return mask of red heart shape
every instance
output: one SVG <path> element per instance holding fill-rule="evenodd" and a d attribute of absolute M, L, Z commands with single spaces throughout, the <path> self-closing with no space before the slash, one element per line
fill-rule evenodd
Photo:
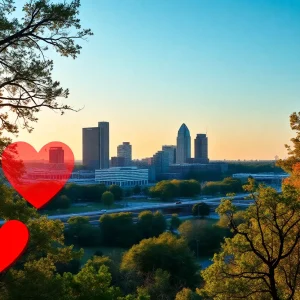
<path fill-rule="evenodd" d="M 72 150 L 66 145 L 60 142 L 52 142 L 47 144 L 38 152 L 29 144 L 25 142 L 18 142 L 10 144 L 3 152 L 2 159 L 2 168 L 6 177 L 15 190 L 26 200 L 38 209 L 42 207 L 48 202 L 60 191 L 71 176 L 74 166 L 74 156 Z"/>
<path fill-rule="evenodd" d="M 24 251 L 27 246 L 29 239 L 29 233 L 28 229 L 25 224 L 19 221 L 15 220 L 11 220 L 6 222 L 0 229 L 0 239 L 1 243 L 0 252 L 0 273 L 6 270 L 22 255 Z"/>

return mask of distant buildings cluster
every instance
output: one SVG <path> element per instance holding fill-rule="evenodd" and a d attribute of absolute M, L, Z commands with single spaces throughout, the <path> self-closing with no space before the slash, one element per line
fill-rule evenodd
<path fill-rule="evenodd" d="M 176 145 L 163 145 L 161 150 L 155 153 L 152 157 L 139 160 L 132 160 L 132 145 L 128 142 L 124 142 L 117 147 L 117 156 L 109 157 L 109 122 L 99 122 L 97 127 L 82 128 L 82 150 L 83 155 L 82 159 L 83 165 L 86 169 L 95 171 L 95 177 L 97 182 L 113 182 L 116 184 L 129 186 L 135 184 L 143 184 L 148 183 L 148 179 L 153 182 L 158 179 L 171 178 L 179 178 L 183 176 L 191 170 L 220 170 L 220 164 L 210 164 L 208 156 L 208 139 L 206 134 L 197 134 L 194 140 L 194 157 L 191 156 L 191 138 L 189 130 L 186 124 L 182 124 L 178 131 L 177 140 Z M 146 171 L 141 171 L 141 169 L 147 170 L 148 176 L 147 181 L 145 178 Z M 126 183 L 121 178 L 128 179 Z M 131 178 L 128 174 L 132 174 Z"/>

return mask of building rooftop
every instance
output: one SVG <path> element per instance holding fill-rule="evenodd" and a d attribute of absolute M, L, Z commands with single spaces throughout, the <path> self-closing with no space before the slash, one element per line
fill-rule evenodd
<path fill-rule="evenodd" d="M 190 136 L 190 133 L 188 128 L 185 123 L 183 123 L 178 131 L 178 135 L 189 136 Z"/>

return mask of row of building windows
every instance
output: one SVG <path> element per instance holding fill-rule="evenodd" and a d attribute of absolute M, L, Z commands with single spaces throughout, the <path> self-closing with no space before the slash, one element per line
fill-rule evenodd
<path fill-rule="evenodd" d="M 141 186 L 148 185 L 148 180 L 136 180 L 134 181 L 97 181 L 98 183 L 103 184 L 108 186 L 113 185 L 117 185 L 123 187 L 132 187 L 137 185 Z"/>

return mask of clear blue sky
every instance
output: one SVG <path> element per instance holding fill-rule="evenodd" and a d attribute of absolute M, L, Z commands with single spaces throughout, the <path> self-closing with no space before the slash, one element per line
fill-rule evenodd
<path fill-rule="evenodd" d="M 45 110 L 32 134 L 22 132 L 17 140 L 24 140 L 39 149 L 45 144 L 53 140 L 62 141 L 71 147 L 77 159 L 81 159 L 81 127 L 97 126 L 98 121 L 110 121 L 110 155 L 116 155 L 116 146 L 124 141 L 132 142 L 134 159 L 151 156 L 165 144 L 175 144 L 177 131 L 184 121 L 190 130 L 193 141 L 197 133 L 208 132 L 209 144 L 209 158 L 214 159 L 274 159 L 275 154 L 283 157 L 287 154 L 283 145 L 293 136 L 289 126 L 289 115 L 294 111 L 300 111 L 300 2 L 277 0 L 179 0 L 106 0 L 82 0 L 81 15 L 83 27 L 90 27 L 95 34 L 86 42 L 82 42 L 83 50 L 77 60 L 61 58 L 50 53 L 56 64 L 54 72 L 55 78 L 61 81 L 62 85 L 69 88 L 71 93 L 67 102 L 76 108 L 85 107 L 82 111 L 61 116 Z"/>

